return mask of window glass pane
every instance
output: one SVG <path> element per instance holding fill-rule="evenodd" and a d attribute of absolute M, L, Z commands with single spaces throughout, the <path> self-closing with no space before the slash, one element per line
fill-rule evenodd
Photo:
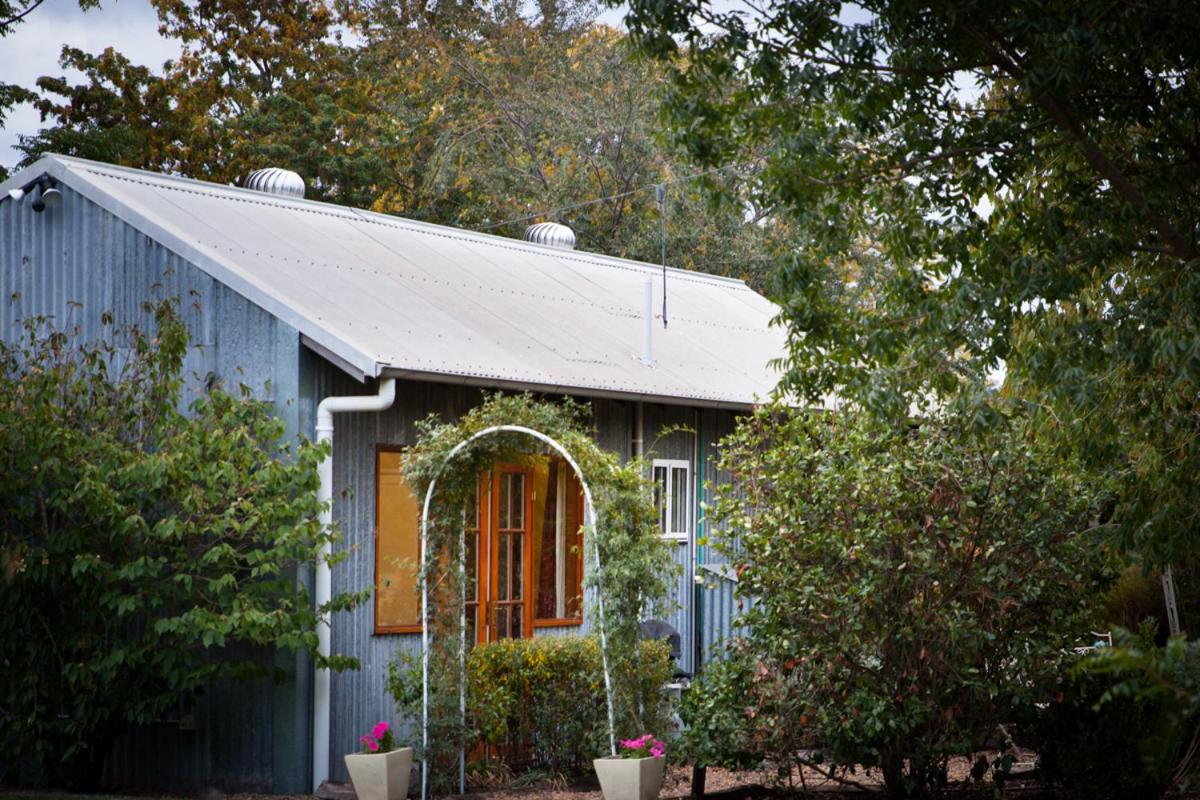
<path fill-rule="evenodd" d="M 673 467 L 671 483 L 671 533 L 686 533 L 688 529 L 688 469 L 681 467 Z"/>
<path fill-rule="evenodd" d="M 566 618 L 582 619 L 582 611 L 584 548 L 583 539 L 584 505 L 581 485 L 573 471 L 568 468 L 564 494 L 564 590 L 565 598 L 564 609 Z"/>
<path fill-rule="evenodd" d="M 549 459 L 544 469 L 536 466 L 530 476 L 534 513 L 530 555 L 533 559 L 534 619 L 541 620 L 580 619 L 582 604 L 582 493 L 581 486 L 572 469 L 560 458 Z"/>
<path fill-rule="evenodd" d="M 667 510 L 666 506 L 667 500 L 667 468 L 662 466 L 655 466 L 653 470 L 654 498 L 653 498 L 655 506 L 659 511 L 659 527 L 664 533 L 668 532 L 667 525 Z"/>
<path fill-rule="evenodd" d="M 401 472 L 402 454 L 394 451 L 380 451 L 377 456 L 376 510 L 377 514 L 376 559 L 378 582 L 376 598 L 376 628 L 387 628 L 420 625 L 418 577 L 419 566 L 419 511 L 417 499 L 409 489 Z"/>
<path fill-rule="evenodd" d="M 535 465 L 532 472 L 532 498 L 534 509 L 531 536 L 531 552 L 534 557 L 532 565 L 533 571 L 534 609 L 535 617 L 541 619 L 552 619 L 557 617 L 558 595 L 558 517 L 561 511 L 559 503 L 559 463 L 548 459 Z"/>

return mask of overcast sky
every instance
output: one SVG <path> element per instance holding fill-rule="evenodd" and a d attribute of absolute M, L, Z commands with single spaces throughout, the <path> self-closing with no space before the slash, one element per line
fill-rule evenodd
<path fill-rule="evenodd" d="M 164 61 L 179 55 L 179 42 L 159 36 L 157 18 L 148 0 L 102 0 L 101 8 L 84 12 L 79 9 L 77 0 L 46 0 L 8 35 L 0 40 L 0 80 L 34 89 L 36 78 L 45 75 L 61 75 L 65 73 L 58 65 L 58 58 L 64 45 L 70 45 L 95 54 L 111 46 L 137 64 L 159 68 Z M 27 103 L 12 110 L 0 133 L 0 163 L 11 168 L 21 157 L 14 148 L 18 134 L 34 134 L 40 126 L 37 112 Z M 619 11 L 606 10 L 601 18 L 610 25 L 618 25 L 623 14 Z M 80 77 L 77 73 L 68 77 Z"/>

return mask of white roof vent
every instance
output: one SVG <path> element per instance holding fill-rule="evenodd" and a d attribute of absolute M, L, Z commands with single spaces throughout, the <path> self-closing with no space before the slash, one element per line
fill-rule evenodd
<path fill-rule="evenodd" d="M 297 198 L 303 198 L 305 194 L 305 186 L 303 178 L 296 172 L 279 168 L 266 168 L 256 170 L 248 174 L 244 183 L 244 187 L 252 190 Z"/>
<path fill-rule="evenodd" d="M 574 249 L 576 242 L 575 234 L 570 227 L 554 222 L 544 222 L 528 226 L 525 231 L 524 239 L 530 242 L 565 249 Z"/>

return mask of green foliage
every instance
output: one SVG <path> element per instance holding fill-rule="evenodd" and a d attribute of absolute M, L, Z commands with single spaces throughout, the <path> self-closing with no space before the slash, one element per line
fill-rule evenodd
<path fill-rule="evenodd" d="M 1191 1 L 1106 3 L 1096 0 L 925 3 L 914 0 L 793 0 L 734 9 L 710 0 L 630 0 L 627 24 L 635 40 L 672 70 L 667 108 L 674 137 L 697 163 L 719 165 L 755 158 L 763 165 L 753 194 L 792 228 L 791 247 L 777 258 L 773 288 L 792 338 L 787 388 L 813 401 L 835 393 L 897 418 L 930 395 L 954 395 L 980 375 L 1006 363 L 1012 389 L 1048 408 L 1038 427 L 1101 468 L 1119 470 L 1115 531 L 1124 545 L 1161 564 L 1192 552 L 1200 522 L 1200 436 L 1200 342 L 1196 335 L 1200 293 L 1200 211 L 1192 196 L 1200 174 L 1200 15 Z"/>
<path fill-rule="evenodd" d="M 732 769 L 744 769 L 756 765 L 766 757 L 758 748 L 754 732 L 758 706 L 751 692 L 754 669 L 748 658 L 736 653 L 728 653 L 725 658 L 708 664 L 683 695 L 680 707 L 680 716 L 686 728 L 671 750 L 669 755 L 673 761 Z M 786 747 L 776 754 L 788 759 L 792 754 Z"/>
<path fill-rule="evenodd" d="M 929 794 L 943 783 L 947 758 L 981 749 L 990 732 L 1015 709 L 1040 700 L 1043 687 L 1062 669 L 1065 654 L 1088 629 L 1087 602 L 1096 595 L 1099 557 L 1089 488 L 1023 439 L 1015 422 L 1001 418 L 981 430 L 950 414 L 935 415 L 919 426 L 887 427 L 867 415 L 813 414 L 769 406 L 744 421 L 725 442 L 720 466 L 733 474 L 737 487 L 719 490 L 710 518 L 723 529 L 718 543 L 736 563 L 741 595 L 755 600 L 744 619 L 749 629 L 745 648 L 752 670 L 746 713 L 768 717 L 753 723 L 767 738 L 748 749 L 758 752 L 793 752 L 811 727 L 831 763 L 880 767 L 891 795 Z"/>
<path fill-rule="evenodd" d="M 1118 630 L 1115 648 L 1101 648 L 1084 658 L 1065 680 L 1055 701 L 1033 714 L 1032 743 L 1039 754 L 1039 773 L 1071 798 L 1161 798 L 1170 786 L 1187 789 L 1186 781 L 1195 768 L 1184 753 L 1189 739 L 1194 739 L 1200 719 L 1200 647 L 1176 637 L 1164 648 L 1154 646 L 1153 626 L 1146 626 L 1137 638 Z"/>
<path fill-rule="evenodd" d="M 463 734 L 470 743 L 483 743 L 488 765 L 500 763 L 510 772 L 545 770 L 553 774 L 586 771 L 596 754 L 608 751 L 608 725 L 603 672 L 598 636 L 552 636 L 529 639 L 507 639 L 475 646 L 467 657 L 467 726 Z M 665 730 L 667 709 L 662 687 L 672 674 L 669 652 L 661 642 L 642 642 L 639 648 L 640 672 L 634 677 L 632 703 L 617 709 L 623 731 L 641 724 L 656 730 Z M 421 668 L 417 656 L 402 656 L 389 666 L 387 687 L 402 717 L 419 721 L 421 712 Z M 420 724 L 412 728 L 411 744 L 420 749 Z M 445 720 L 433 720 L 443 735 L 453 732 Z M 457 719 L 457 696 L 450 715 Z"/>
<path fill-rule="evenodd" d="M 266 403 L 213 390 L 183 413 L 180 408 L 181 370 L 189 339 L 172 302 L 146 308 L 157 321 L 156 331 L 114 331 L 107 341 L 76 345 L 76 334 L 30 321 L 20 343 L 0 343 L 0 716 L 0 758 L 6 782 L 19 779 L 64 784 L 93 782 L 114 737 L 188 705 L 215 677 L 262 675 L 274 648 L 298 649 L 317 656 L 316 618 L 307 592 L 294 581 L 297 565 L 314 563 L 333 533 L 320 529 L 316 466 L 327 450 L 303 443 L 294 451 L 282 441 L 285 429 Z M 317 663 L 339 669 L 354 665 L 350 658 L 335 656 Z M 349 608 L 356 598 L 339 595 L 331 607 Z"/>
<path fill-rule="evenodd" d="M 407 482 L 421 499 L 436 478 L 437 484 L 430 510 L 428 552 L 439 554 L 425 565 L 424 574 L 433 588 L 427 625 L 432 632 L 431 665 L 433 684 L 431 721 L 440 735 L 430 737 L 436 751 L 428 755 L 436 763 L 446 762 L 459 747 L 470 743 L 472 733 L 458 725 L 458 684 L 460 643 L 464 634 L 460 621 L 465 575 L 459 571 L 464 519 L 462 511 L 473 499 L 480 474 L 498 463 L 517 463 L 549 452 L 548 447 L 526 433 L 504 431 L 479 438 L 447 460 L 455 448 L 480 432 L 499 425 L 516 425 L 535 430 L 560 443 L 577 463 L 595 502 L 597 519 L 584 531 L 585 586 L 603 598 L 603 615 L 595 604 L 587 610 L 587 619 L 596 631 L 603 623 L 615 708 L 621 710 L 617 734 L 628 737 L 644 731 L 641 678 L 644 669 L 638 639 L 642 609 L 663 602 L 671 575 L 670 553 L 659 533 L 652 495 L 640 461 L 622 464 L 617 456 L 598 447 L 586 424 L 589 408 L 566 398 L 559 403 L 540 402 L 532 396 L 494 394 L 455 423 L 443 423 L 434 415 L 418 424 L 418 443 L 406 452 L 403 468 Z M 602 568 L 594 566 L 597 549 Z"/>

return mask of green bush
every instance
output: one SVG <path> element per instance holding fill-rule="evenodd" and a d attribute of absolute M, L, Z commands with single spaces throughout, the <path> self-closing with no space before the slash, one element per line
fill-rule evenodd
<path fill-rule="evenodd" d="M 865 415 L 813 415 L 775 407 L 746 418 L 723 444 L 721 467 L 733 473 L 734 482 L 718 490 L 710 521 L 721 526 L 716 543 L 735 560 L 741 594 L 756 601 L 742 618 L 752 667 L 750 687 L 740 705 L 754 715 L 754 752 L 788 754 L 812 736 L 831 765 L 880 768 L 890 796 L 930 796 L 945 783 L 948 758 L 984 749 L 995 728 L 1017 708 L 1039 701 L 1090 620 L 1088 607 L 1102 570 L 1088 487 L 1060 461 L 1029 444 L 1017 426 L 1000 417 L 981 427 L 948 412 L 925 419 L 920 426 L 889 425 Z"/>
<path fill-rule="evenodd" d="M 513 771 L 540 769 L 560 773 L 590 769 L 590 760 L 608 752 L 608 722 L 600 648 L 596 636 L 550 636 L 531 639 L 507 639 L 473 647 L 468 657 L 468 726 L 490 761 L 499 761 Z M 638 650 L 639 667 L 635 679 L 627 681 L 635 693 L 621 696 L 617 708 L 617 732 L 623 739 L 648 731 L 661 737 L 667 726 L 668 707 L 662 688 L 672 674 L 668 648 L 660 642 L 642 642 Z M 402 714 L 418 720 L 421 712 L 420 667 L 409 659 L 401 659 L 391 667 L 387 686 Z M 640 716 L 644 724 L 634 728 Z"/>
<path fill-rule="evenodd" d="M 181 394 L 188 335 L 171 301 L 145 308 L 158 324 L 154 331 L 110 329 L 109 341 L 79 343 L 74 333 L 31 321 L 19 342 L 0 342 L 0 782 L 30 782 L 87 788 L 96 785 L 112 741 L 129 730 L 190 705 L 216 677 L 259 675 L 270 669 L 262 654 L 281 648 L 308 651 L 323 665 L 341 669 L 354 663 L 346 657 L 323 658 L 317 652 L 316 615 L 307 591 L 293 579 L 297 565 L 315 563 L 332 532 L 320 528 L 316 466 L 329 449 L 302 443 L 293 451 L 272 405 L 212 388 L 183 414 Z M 350 608 L 356 598 L 338 596 L 334 608 Z"/>
<path fill-rule="evenodd" d="M 750 698 L 754 666 L 748 658 L 739 653 L 729 653 L 727 658 L 715 661 L 706 666 L 682 698 L 679 714 L 686 728 L 670 753 L 672 761 L 733 769 L 743 769 L 761 762 L 764 757 L 760 742 L 755 735 L 757 712 Z"/>

